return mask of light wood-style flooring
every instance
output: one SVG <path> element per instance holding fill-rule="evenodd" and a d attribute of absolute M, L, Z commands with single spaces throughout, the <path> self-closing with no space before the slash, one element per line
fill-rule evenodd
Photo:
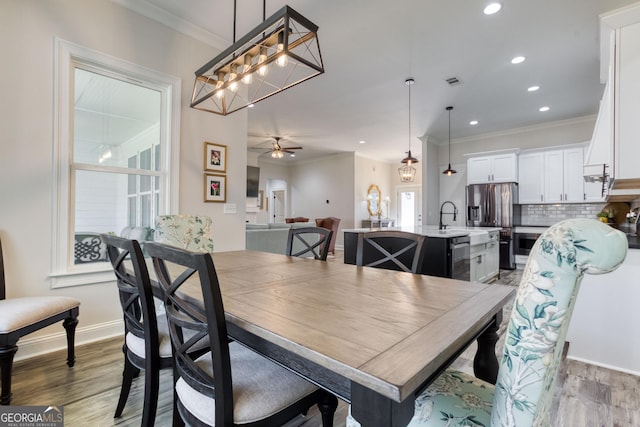
<path fill-rule="evenodd" d="M 114 420 L 113 413 L 119 396 L 122 374 L 123 358 L 121 337 L 76 347 L 77 361 L 75 367 L 69 368 L 65 365 L 66 352 L 62 351 L 14 363 L 13 388 L 13 405 L 64 405 L 65 425 L 70 427 L 81 426 L 139 426 L 143 395 L 143 374 L 135 381 L 122 417 Z M 557 384 L 554 402 L 552 426 L 609 427 L 640 426 L 640 377 L 565 359 Z M 170 370 L 164 370 L 161 376 L 159 406 L 156 426 L 171 426 L 172 379 Z M 309 427 L 322 426 L 317 408 L 313 408 L 306 417 L 301 417 L 289 423 L 287 427 L 302 426 Z M 472 372 L 472 359 L 476 348 L 472 345 L 452 366 L 457 369 Z M 499 283 L 519 285 L 520 271 L 510 272 L 503 271 Z M 348 406 L 342 401 L 335 416 L 335 427 L 344 427 Z M 342 262 L 342 254 L 338 252 L 328 260 Z M 500 329 L 502 337 L 510 308 L 505 308 L 505 321 Z M 502 338 L 496 351 L 501 354 Z"/>

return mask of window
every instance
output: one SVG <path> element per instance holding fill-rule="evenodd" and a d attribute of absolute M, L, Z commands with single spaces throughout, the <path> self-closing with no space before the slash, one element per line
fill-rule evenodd
<path fill-rule="evenodd" d="M 57 129 L 54 147 L 56 162 L 54 182 L 56 191 L 54 234 L 53 287 L 58 287 L 109 281 L 113 278 L 104 247 L 99 237 L 99 233 L 112 233 L 118 235 L 126 227 L 153 227 L 155 216 L 171 211 L 176 199 L 173 189 L 177 175 L 177 162 L 170 159 L 176 157 L 180 85 L 179 80 L 57 39 Z"/>

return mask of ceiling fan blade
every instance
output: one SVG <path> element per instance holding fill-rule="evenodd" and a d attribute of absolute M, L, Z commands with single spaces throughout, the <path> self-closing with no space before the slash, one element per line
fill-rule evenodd
<path fill-rule="evenodd" d="M 292 150 L 303 149 L 303 147 L 284 147 L 281 149 Z"/>

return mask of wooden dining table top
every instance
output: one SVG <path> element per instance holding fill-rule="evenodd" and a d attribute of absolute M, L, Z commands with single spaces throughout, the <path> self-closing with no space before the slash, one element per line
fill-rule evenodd
<path fill-rule="evenodd" d="M 333 262 L 325 262 L 264 252 L 244 250 L 212 254 L 220 285 L 227 322 L 262 339 L 396 402 L 401 402 L 441 368 L 444 363 L 482 331 L 514 293 L 514 288 L 502 285 L 490 285 Z M 199 287 L 183 287 L 185 293 L 191 294 L 195 300 L 202 299 Z"/>

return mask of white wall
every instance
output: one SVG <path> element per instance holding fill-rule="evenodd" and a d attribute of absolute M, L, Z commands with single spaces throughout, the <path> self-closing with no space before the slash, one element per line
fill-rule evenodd
<path fill-rule="evenodd" d="M 1 93 L 0 108 L 3 124 L 0 129 L 0 228 L 5 258 L 5 268 L 8 297 L 36 295 L 68 295 L 81 299 L 80 320 L 77 335 L 78 342 L 101 338 L 106 331 L 112 333 L 120 327 L 122 315 L 114 284 L 78 286 L 52 290 L 50 286 L 52 239 L 52 188 L 53 98 L 54 36 L 182 79 L 182 100 L 180 145 L 180 175 L 179 212 L 204 214 L 213 217 L 216 251 L 244 248 L 244 220 L 246 160 L 246 112 L 241 111 L 225 118 L 188 108 L 193 82 L 193 71 L 217 53 L 215 49 L 123 8 L 108 0 L 23 0 L 0 2 L 0 50 L 3 54 L 3 64 L 0 70 Z M 203 144 L 205 140 L 228 145 L 227 203 L 237 203 L 238 215 L 223 215 L 223 204 L 203 202 Z M 54 347 L 65 345 L 61 327 L 57 324 L 22 341 L 17 358 L 29 354 L 29 346 L 24 344 L 31 340 L 33 352 L 50 350 Z M 56 338 L 40 346 L 37 342 L 44 343 L 44 335 Z"/>
<path fill-rule="evenodd" d="M 354 176 L 355 166 L 353 153 L 345 153 L 325 157 L 306 162 L 300 162 L 290 167 L 289 198 L 291 205 L 290 217 L 307 217 L 311 220 L 318 218 L 333 216 L 341 219 L 340 230 L 336 239 L 336 246 L 343 246 L 342 229 L 353 227 L 353 210 Z"/>

